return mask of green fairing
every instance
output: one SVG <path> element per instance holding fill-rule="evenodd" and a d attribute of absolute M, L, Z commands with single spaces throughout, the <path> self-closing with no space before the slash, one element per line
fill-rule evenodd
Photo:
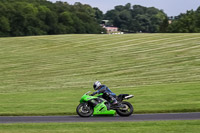
<path fill-rule="evenodd" d="M 107 106 L 103 103 L 105 102 L 101 103 L 94 107 L 94 111 L 93 115 L 110 115 L 114 116 L 116 112 L 115 110 L 107 110 Z"/>
<path fill-rule="evenodd" d="M 104 101 L 101 103 L 100 103 L 94 107 L 94 110 L 93 115 L 109 115 L 113 116 L 117 113 L 116 112 L 115 110 L 107 110 L 107 106 L 105 104 L 106 101 L 104 99 L 100 98 L 100 99 Z M 95 96 L 89 96 L 91 95 L 84 94 L 81 98 L 80 103 L 83 103 L 87 102 L 92 99 L 99 98 Z M 98 95 L 96 96 L 104 95 L 102 93 Z"/>

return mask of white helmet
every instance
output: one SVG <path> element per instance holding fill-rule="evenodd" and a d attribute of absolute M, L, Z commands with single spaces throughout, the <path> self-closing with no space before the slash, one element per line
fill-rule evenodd
<path fill-rule="evenodd" d="M 98 81 L 96 81 L 93 85 L 94 90 L 97 90 L 101 85 L 102 84 Z"/>

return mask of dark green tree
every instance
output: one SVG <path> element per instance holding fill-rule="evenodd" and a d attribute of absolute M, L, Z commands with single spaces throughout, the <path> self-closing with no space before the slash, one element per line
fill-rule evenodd
<path fill-rule="evenodd" d="M 197 11 L 192 11 L 194 10 L 188 11 L 184 14 L 183 13 L 178 16 L 178 19 L 173 20 L 172 22 L 173 23 L 169 25 L 167 30 L 169 31 L 167 32 L 178 33 L 193 33 L 200 32 L 200 27 L 199 23 L 200 15 L 198 8 Z"/>
<path fill-rule="evenodd" d="M 6 17 L 2 16 L 0 18 L 0 36 L 9 36 L 10 28 L 10 26 L 9 21 Z"/>
<path fill-rule="evenodd" d="M 155 9 L 157 8 L 151 7 L 149 8 L 138 5 L 134 5 L 131 9 L 131 4 L 129 3 L 124 6 L 120 5 L 121 6 L 116 6 L 114 10 L 112 10 L 108 11 L 105 15 L 105 19 L 111 20 L 109 21 L 112 22 L 113 25 L 119 27 L 121 31 L 130 32 L 149 32 L 153 33 L 155 32 L 159 32 L 160 28 L 160 26 L 163 22 L 166 17 L 167 17 L 165 13 L 161 10 Z"/>

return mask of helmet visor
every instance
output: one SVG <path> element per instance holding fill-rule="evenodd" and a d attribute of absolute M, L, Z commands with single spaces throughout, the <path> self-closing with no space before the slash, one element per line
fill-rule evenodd
<path fill-rule="evenodd" d="M 93 87 L 96 91 L 96 87 L 97 87 L 94 83 Z"/>

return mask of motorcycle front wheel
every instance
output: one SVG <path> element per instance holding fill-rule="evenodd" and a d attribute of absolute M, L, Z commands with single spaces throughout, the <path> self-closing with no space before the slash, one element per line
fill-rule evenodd
<path fill-rule="evenodd" d="M 93 108 L 91 107 L 86 103 L 82 103 L 78 105 L 76 109 L 77 114 L 81 117 L 90 117 L 93 113 Z"/>
<path fill-rule="evenodd" d="M 128 102 L 123 101 L 122 103 L 121 103 L 123 107 L 120 108 L 116 110 L 117 114 L 121 116 L 129 116 L 133 113 L 133 109 L 134 110 L 132 105 Z"/>

